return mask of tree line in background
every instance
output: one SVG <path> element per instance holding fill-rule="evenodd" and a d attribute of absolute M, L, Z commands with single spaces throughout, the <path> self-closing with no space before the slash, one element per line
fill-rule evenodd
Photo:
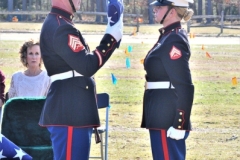
<path fill-rule="evenodd" d="M 194 4 L 190 4 L 190 8 L 194 9 L 194 15 L 220 15 L 223 10 L 225 15 L 240 15 L 240 0 L 195 0 Z M 49 11 L 51 7 L 51 0 L 0 0 L 0 10 L 3 11 L 32 11 L 40 10 L 41 11 Z M 146 23 L 153 24 L 154 22 L 152 7 L 148 5 L 155 0 L 123 0 L 125 9 L 124 12 L 126 14 L 138 14 L 143 15 L 143 22 Z M 86 12 L 106 12 L 107 8 L 107 0 L 82 0 L 81 7 L 81 11 Z M 107 22 L 106 16 L 102 16 L 96 15 L 94 21 L 97 23 L 103 23 Z M 6 18 L 6 15 L 0 15 L 2 19 Z M 207 23 L 211 23 L 211 19 L 207 19 Z M 80 20 L 82 20 L 82 16 L 78 14 Z M 201 18 L 197 21 L 201 22 Z"/>

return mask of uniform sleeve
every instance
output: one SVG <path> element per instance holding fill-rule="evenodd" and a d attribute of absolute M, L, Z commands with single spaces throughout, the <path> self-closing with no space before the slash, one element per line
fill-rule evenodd
<path fill-rule="evenodd" d="M 93 75 L 97 72 L 97 70 L 101 68 L 109 58 L 117 46 L 117 42 L 116 41 L 111 35 L 107 34 L 106 33 L 100 42 L 100 44 L 96 48 L 94 51 L 90 52 L 85 48 L 85 42 L 84 42 L 81 34 L 77 29 L 70 25 L 61 25 L 56 31 L 53 38 L 53 47 L 56 52 L 72 69 L 85 76 L 89 77 Z"/>
<path fill-rule="evenodd" d="M 187 129 L 190 124 L 190 117 L 193 100 L 194 91 L 194 87 L 192 83 L 191 74 L 189 67 L 190 50 L 186 42 L 184 42 L 182 38 L 178 35 L 174 34 L 175 35 L 170 35 L 164 43 L 163 48 L 161 48 L 161 51 L 165 51 L 161 54 L 161 59 L 167 73 L 169 77 L 171 82 L 175 88 L 176 93 L 178 98 L 174 122 L 173 125 L 174 128 L 182 130 Z"/>
<path fill-rule="evenodd" d="M 17 96 L 16 89 L 14 83 L 14 75 L 13 75 L 11 80 L 10 87 L 8 93 L 9 99 Z"/>
<path fill-rule="evenodd" d="M 0 71 L 0 98 L 2 102 L 2 104 L 5 100 L 4 96 L 5 88 L 5 78 L 4 74 Z"/>

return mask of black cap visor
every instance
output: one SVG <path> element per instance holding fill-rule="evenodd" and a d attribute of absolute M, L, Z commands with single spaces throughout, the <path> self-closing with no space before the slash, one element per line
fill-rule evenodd
<path fill-rule="evenodd" d="M 155 6 L 171 6 L 173 2 L 170 2 L 166 0 L 157 0 L 159 1 L 155 1 L 151 3 L 150 4 L 150 5 Z"/>

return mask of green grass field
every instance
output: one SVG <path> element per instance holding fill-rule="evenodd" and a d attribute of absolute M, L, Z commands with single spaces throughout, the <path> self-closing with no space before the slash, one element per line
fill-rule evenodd
<path fill-rule="evenodd" d="M 232 36 L 237 37 L 235 36 L 240 36 L 240 27 L 237 29 L 224 28 L 223 33 L 219 33 L 222 31 L 219 27 L 212 26 L 206 27 L 199 27 L 193 26 L 195 27 L 190 27 L 190 32 L 193 33 L 198 36 L 220 36 L 218 37 L 225 36 Z M 32 23 L 12 22 L 1 22 L 0 24 L 0 31 L 6 31 L 4 30 L 11 31 L 25 31 L 23 32 L 29 31 L 33 32 L 37 32 L 41 31 L 42 23 Z M 75 24 L 76 28 L 80 29 L 82 33 L 91 33 L 93 34 L 97 32 L 98 33 L 104 33 L 105 29 L 106 29 L 106 25 L 92 24 L 83 24 L 77 23 Z M 158 28 L 160 28 L 159 24 L 148 25 L 146 24 L 140 24 L 139 31 L 140 33 L 145 34 L 158 34 Z M 124 34 L 129 34 L 133 33 L 136 29 L 136 26 L 130 25 L 126 26 L 124 26 L 124 31 L 123 29 Z M 187 25 L 186 23 L 182 23 L 183 27 L 187 30 Z"/>
<path fill-rule="evenodd" d="M 240 99 L 240 91 L 239 84 L 234 86 L 232 83 L 232 77 L 240 78 L 240 45 L 205 45 L 205 50 L 202 50 L 202 45 L 191 45 L 192 52 L 192 56 L 190 60 L 190 65 L 192 73 L 192 77 L 195 87 L 195 95 L 191 120 L 192 120 L 193 130 L 187 140 L 187 160 L 235 160 L 240 159 L 240 139 L 239 135 L 240 131 L 240 109 L 239 105 Z M 97 87 L 97 92 L 106 92 L 110 94 L 111 107 L 110 112 L 109 150 L 109 160 L 148 160 L 152 159 L 148 130 L 139 128 L 142 114 L 142 98 L 144 90 L 144 71 L 140 60 L 143 59 L 147 52 L 153 46 L 149 44 L 131 44 L 122 43 L 120 49 L 116 50 L 110 59 L 105 65 L 95 76 Z M 18 41 L 0 41 L 0 69 L 6 74 L 6 90 L 8 90 L 11 76 L 15 71 L 24 69 L 19 60 L 18 50 L 22 42 Z M 131 68 L 127 69 L 125 64 L 126 56 L 124 53 L 125 48 L 130 45 L 134 49 L 130 54 Z M 97 155 L 99 151 L 99 146 L 95 144 L 94 139 L 92 139 L 92 146 L 91 155 Z M 118 81 L 116 85 L 113 85 L 111 79 L 111 72 L 117 77 Z M 104 121 L 104 112 L 100 110 L 100 116 Z M 90 43 L 90 47 L 93 48 L 98 44 Z M 211 58 L 205 56 L 206 51 L 210 54 Z"/>

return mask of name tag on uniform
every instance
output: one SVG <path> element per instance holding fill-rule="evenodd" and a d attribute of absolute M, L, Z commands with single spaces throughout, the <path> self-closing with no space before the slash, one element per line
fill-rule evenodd
<path fill-rule="evenodd" d="M 155 47 L 150 51 L 148 55 L 149 55 L 153 52 L 159 48 L 160 48 L 161 44 L 162 43 L 157 43 Z"/>

